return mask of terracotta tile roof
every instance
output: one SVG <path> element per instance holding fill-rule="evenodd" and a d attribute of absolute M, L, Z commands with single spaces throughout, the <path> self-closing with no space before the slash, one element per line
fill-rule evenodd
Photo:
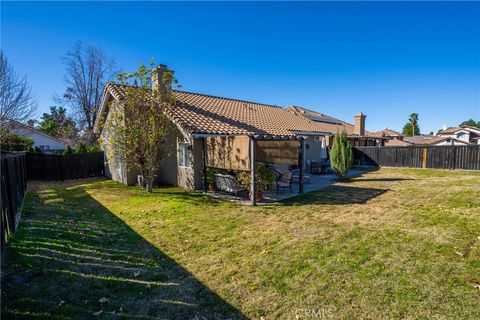
<path fill-rule="evenodd" d="M 364 135 L 367 137 L 374 138 L 382 138 L 386 136 L 384 132 L 382 131 L 378 131 L 376 132 L 368 132 Z"/>
<path fill-rule="evenodd" d="M 330 132 L 330 126 L 325 126 L 297 115 L 284 108 L 276 106 L 239 100 L 174 90 L 174 95 L 177 101 L 176 106 L 172 106 L 168 111 L 169 116 L 183 129 L 189 133 L 206 134 L 256 135 L 293 136 L 296 131 L 321 133 Z M 109 84 L 106 89 L 117 99 L 124 99 L 127 93 L 128 86 L 116 84 Z"/>
<path fill-rule="evenodd" d="M 341 120 L 335 118 L 328 115 L 313 111 L 303 107 L 295 106 L 290 106 L 286 109 L 297 115 L 303 116 L 308 119 L 316 122 L 335 135 L 338 127 L 340 131 L 345 130 L 349 136 L 354 134 L 354 126 L 351 124 Z"/>
<path fill-rule="evenodd" d="M 404 139 L 403 140 L 411 144 L 421 145 L 425 145 L 436 144 L 443 141 L 448 140 L 448 141 L 453 140 L 457 141 L 464 144 L 468 144 L 469 143 L 458 139 L 457 139 L 449 137 L 435 136 L 425 136 L 419 135 L 421 136 L 404 137 Z"/>
<path fill-rule="evenodd" d="M 345 130 L 348 136 L 353 138 L 357 137 L 360 138 L 361 136 L 354 133 L 354 125 L 344 121 L 335 118 L 325 114 L 313 111 L 303 107 L 295 106 L 290 106 L 286 108 L 293 113 L 304 117 L 315 122 L 325 130 L 333 134 L 337 133 L 337 127 L 339 131 Z M 370 132 L 366 130 L 363 138 L 384 138 L 385 134 L 381 131 L 375 132 Z"/>
<path fill-rule="evenodd" d="M 404 135 L 401 133 L 388 128 L 385 128 L 380 131 L 383 132 L 385 136 L 389 137 L 402 136 Z"/>
<path fill-rule="evenodd" d="M 438 131 L 438 134 L 449 134 L 454 133 L 463 129 L 464 128 L 458 127 L 451 127 L 447 128 L 448 129 Z"/>
<path fill-rule="evenodd" d="M 459 127 L 450 127 L 444 130 L 442 130 L 438 131 L 438 134 L 452 134 L 462 130 L 465 130 L 469 132 L 479 133 L 480 132 L 480 128 L 473 127 L 469 126 L 461 126 Z"/>
<path fill-rule="evenodd" d="M 413 144 L 406 141 L 403 141 L 395 138 L 390 140 L 389 139 L 386 143 L 385 141 L 385 146 L 408 146 Z"/>

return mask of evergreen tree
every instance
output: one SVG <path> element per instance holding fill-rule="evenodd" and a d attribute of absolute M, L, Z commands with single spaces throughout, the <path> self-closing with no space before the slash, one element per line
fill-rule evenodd
<path fill-rule="evenodd" d="M 50 106 L 50 113 L 44 113 L 39 124 L 37 128 L 38 130 L 54 137 L 62 139 L 66 141 L 76 141 L 78 134 L 78 130 L 74 121 L 71 117 L 67 116 L 67 111 L 64 107 Z"/>
<path fill-rule="evenodd" d="M 420 129 L 418 123 L 418 114 L 416 113 L 411 113 L 409 117 L 409 121 L 408 123 L 404 125 L 402 132 L 404 136 L 413 136 L 420 135 Z"/>
<path fill-rule="evenodd" d="M 77 148 L 76 153 L 78 154 L 87 153 L 88 151 L 88 150 L 85 144 L 84 143 L 80 143 L 80 144 Z"/>
<path fill-rule="evenodd" d="M 464 121 L 459 125 L 462 126 L 467 126 L 480 128 L 480 121 L 476 122 L 474 122 L 476 121 L 470 118 L 469 120 L 465 121 Z"/>
<path fill-rule="evenodd" d="M 353 163 L 353 152 L 348 140 L 346 132 L 344 130 L 341 134 L 337 131 L 336 135 L 335 135 L 332 148 L 330 154 L 331 167 L 334 173 L 337 177 L 342 178 L 347 174 Z"/>
<path fill-rule="evenodd" d="M 69 146 L 67 146 L 67 147 L 64 151 L 64 155 L 70 155 L 74 154 L 74 153 L 73 149 Z"/>

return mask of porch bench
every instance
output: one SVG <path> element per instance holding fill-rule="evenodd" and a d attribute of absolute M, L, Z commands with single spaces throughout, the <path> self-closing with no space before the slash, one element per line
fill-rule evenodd
<path fill-rule="evenodd" d="M 243 191 L 247 191 L 246 189 L 238 185 L 238 184 L 235 177 L 231 175 L 217 174 L 214 175 L 215 179 L 215 185 L 217 190 L 220 191 L 233 194 L 237 197 L 238 193 Z"/>

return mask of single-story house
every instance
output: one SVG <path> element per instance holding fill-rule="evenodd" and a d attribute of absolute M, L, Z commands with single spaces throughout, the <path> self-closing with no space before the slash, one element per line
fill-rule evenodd
<path fill-rule="evenodd" d="M 297 106 L 290 106 L 286 109 L 297 115 L 302 116 L 318 124 L 326 131 L 331 133 L 332 135 L 327 138 L 327 146 L 331 146 L 333 142 L 333 137 L 337 130 L 346 132 L 351 145 L 354 146 L 383 146 L 387 138 L 383 132 L 368 132 L 365 128 L 366 115 L 360 112 L 354 116 L 354 124 L 346 122 L 325 114 L 310 110 L 306 108 Z"/>
<path fill-rule="evenodd" d="M 451 127 L 444 126 L 443 130 L 438 131 L 437 136 L 441 137 L 452 138 L 458 140 L 463 141 L 469 144 L 480 144 L 480 128 L 473 127 L 469 126 Z"/>
<path fill-rule="evenodd" d="M 67 144 L 61 140 L 57 138 L 53 137 L 38 130 L 34 126 L 34 121 L 30 120 L 25 124 L 19 122 L 14 120 L 9 120 L 6 125 L 8 129 L 17 134 L 23 136 L 30 138 L 34 141 L 33 148 L 37 147 L 46 152 L 59 151 L 63 151 L 67 146 Z"/>
<path fill-rule="evenodd" d="M 397 139 L 402 140 L 403 138 L 403 134 L 394 130 L 387 128 L 385 128 L 379 131 L 378 132 L 382 134 L 382 136 L 390 140 L 391 139 Z"/>
<path fill-rule="evenodd" d="M 403 136 L 403 140 L 395 139 L 390 140 L 386 142 L 385 146 L 391 147 L 398 146 L 423 145 L 432 145 L 436 146 L 453 145 L 468 145 L 469 143 L 455 138 L 449 137 L 436 136 L 424 135 L 418 135 L 420 136 L 404 137 Z"/>
<path fill-rule="evenodd" d="M 326 158 L 326 139 L 342 128 L 335 123 L 331 124 L 318 123 L 282 107 L 271 105 L 178 90 L 172 90 L 176 105 L 167 109 L 167 115 L 176 128 L 176 135 L 171 137 L 171 143 L 176 147 L 177 153 L 165 160 L 163 166 L 159 169 L 158 180 L 164 183 L 180 186 L 187 189 L 204 189 L 206 178 L 206 167 L 210 167 L 237 170 L 252 170 L 251 161 L 258 161 L 280 165 L 298 165 L 302 167 L 313 161 L 320 162 Z M 105 88 L 103 99 L 94 129 L 99 136 L 106 154 L 105 171 L 107 176 L 126 184 L 135 184 L 137 180 L 138 170 L 129 169 L 108 151 L 108 137 L 103 123 L 110 121 L 111 108 L 119 108 L 126 97 L 129 90 L 136 90 L 132 86 L 110 83 Z M 169 71 L 165 65 L 159 65 L 152 73 L 152 88 L 158 86 L 163 73 Z"/>

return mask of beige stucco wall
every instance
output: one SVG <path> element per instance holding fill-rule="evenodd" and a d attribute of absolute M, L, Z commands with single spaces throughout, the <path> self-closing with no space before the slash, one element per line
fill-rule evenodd
<path fill-rule="evenodd" d="M 193 139 L 188 136 L 183 134 L 178 129 L 175 131 L 175 135 L 171 140 L 173 153 L 169 157 L 165 159 L 160 169 L 158 178 L 159 182 L 171 185 L 179 186 L 188 190 L 201 189 L 202 183 L 202 170 L 203 166 L 202 151 L 202 144 L 200 139 Z M 190 167 L 185 167 L 179 166 L 178 158 L 179 146 L 180 143 L 190 143 L 192 146 L 189 155 Z"/>
<path fill-rule="evenodd" d="M 174 150 L 169 157 L 165 158 L 159 170 L 158 175 L 158 181 L 163 184 L 172 185 L 177 185 L 177 167 L 176 144 L 176 139 L 172 139 L 172 146 L 173 144 L 172 150 Z"/>
<path fill-rule="evenodd" d="M 190 167 L 184 167 L 178 166 L 177 171 L 178 176 L 177 181 L 178 186 L 188 190 L 198 190 L 203 189 L 203 144 L 201 139 L 192 138 L 187 141 L 191 143 L 190 162 Z M 186 142 L 186 141 L 179 138 L 177 143 Z"/>
<path fill-rule="evenodd" d="M 201 139 L 193 139 L 193 171 L 194 185 L 194 189 L 198 190 L 203 189 L 203 161 L 204 163 L 202 149 L 203 151 L 203 144 Z"/>
<path fill-rule="evenodd" d="M 321 160 L 320 156 L 321 154 L 321 145 L 320 138 L 317 136 L 310 136 L 306 138 L 304 142 L 305 146 L 305 159 L 308 160 L 318 162 L 322 161 Z"/>
<path fill-rule="evenodd" d="M 126 165 L 121 162 L 114 154 L 111 149 L 112 147 L 108 142 L 108 133 L 105 129 L 101 133 L 99 140 L 103 150 L 105 154 L 105 160 L 104 164 L 105 170 L 105 175 L 110 178 L 121 183 L 128 184 L 127 171 Z M 106 117 L 105 122 L 106 123 L 110 122 L 113 114 L 109 112 Z M 110 106 L 111 109 L 118 108 L 118 102 L 114 100 Z"/>
<path fill-rule="evenodd" d="M 114 154 L 110 149 L 111 146 L 107 143 L 108 139 L 108 133 L 104 130 L 101 134 L 100 139 L 102 142 L 102 148 L 105 152 L 105 175 L 116 181 L 118 181 L 127 185 L 133 185 L 137 184 L 137 177 L 140 173 L 139 168 L 127 168 L 127 166 L 118 159 L 115 158 Z M 183 137 L 179 130 L 176 130 L 174 135 L 171 137 L 170 141 L 172 145 L 172 154 L 165 158 L 159 170 L 157 180 L 162 183 L 172 185 L 187 185 L 186 181 L 189 173 L 184 173 L 180 184 L 178 180 L 177 155 L 177 140 L 179 137 Z M 110 107 L 111 108 L 117 108 L 119 102 L 114 100 Z M 105 122 L 111 121 L 111 113 L 109 112 L 106 118 Z"/>

